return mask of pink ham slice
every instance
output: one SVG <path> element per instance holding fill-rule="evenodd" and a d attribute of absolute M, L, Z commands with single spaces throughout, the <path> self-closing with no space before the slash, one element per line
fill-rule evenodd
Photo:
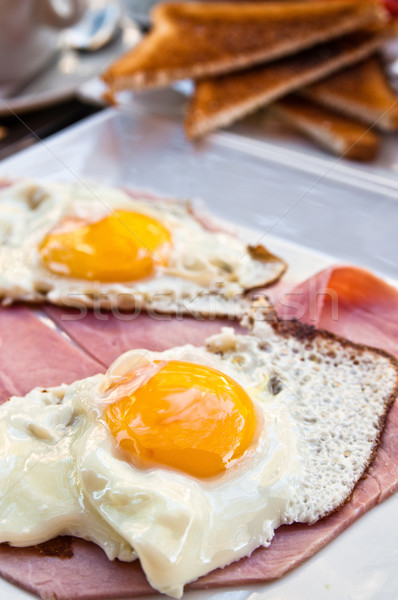
<path fill-rule="evenodd" d="M 79 318 L 79 311 L 67 310 L 47 305 L 44 312 L 62 329 L 85 351 L 103 364 L 108 366 L 122 353 L 130 349 L 143 348 L 153 351 L 161 351 L 171 347 L 187 344 L 202 345 L 209 336 L 219 332 L 222 326 L 233 326 L 237 329 L 241 329 L 236 322 L 226 319 L 209 320 L 188 318 L 178 318 L 167 315 L 158 315 L 152 316 L 142 313 L 138 315 L 124 314 L 119 317 L 109 313 L 96 314 L 89 311 L 84 318 Z"/>
<path fill-rule="evenodd" d="M 102 311 L 98 312 L 86 311 L 83 317 L 80 309 L 63 309 L 49 305 L 42 309 L 57 325 L 61 329 L 67 333 L 73 341 L 102 364 L 108 366 L 122 353 L 135 348 L 145 348 L 152 351 L 162 351 L 169 348 L 186 344 L 202 345 L 209 336 L 219 332 L 222 327 L 233 327 L 238 332 L 247 332 L 237 322 L 226 318 L 218 318 L 210 320 L 202 318 L 178 317 L 167 315 L 149 315 L 144 313 L 136 314 L 128 313 L 116 315 L 111 312 Z M 270 298 L 274 302 L 288 290 L 293 285 L 279 282 L 264 291 Z"/>
<path fill-rule="evenodd" d="M 347 266 L 339 266 L 325 269 L 313 277 L 287 291 L 282 289 L 276 304 L 278 312 L 282 318 L 295 318 L 320 328 L 326 329 L 356 342 L 378 347 L 398 356 L 398 290 L 383 281 L 366 270 Z"/>
<path fill-rule="evenodd" d="M 279 528 L 270 548 L 256 550 L 250 557 L 213 572 L 191 584 L 190 588 L 217 587 L 272 580 L 283 575 L 322 548 L 362 514 L 398 489 L 398 405 L 394 404 L 390 412 L 380 448 L 366 478 L 359 483 L 350 501 L 338 512 L 310 527 L 298 524 Z M 366 271 L 347 267 L 337 267 L 323 271 L 300 286 L 300 294 L 284 298 L 278 305 L 279 312 L 285 316 L 301 318 L 319 327 L 326 327 L 353 340 L 384 348 L 398 356 L 397 291 Z M 18 549 L 0 545 L 0 571 L 3 576 L 46 598 L 81 600 L 131 597 L 153 593 L 137 563 L 129 564 L 108 561 L 102 551 L 92 544 L 79 540 L 73 540 L 74 556 L 68 560 L 41 556 L 34 548 Z M 169 325 L 163 339 L 163 326 L 155 325 L 142 316 L 126 330 L 123 323 L 114 323 L 112 319 L 101 324 L 93 321 L 92 314 L 81 321 L 65 321 L 62 317 L 65 312 L 52 307 L 48 312 L 71 336 L 79 345 L 105 365 L 119 353 L 129 347 L 148 346 L 152 342 L 157 349 L 188 342 L 202 344 L 203 338 L 218 329 L 218 323 L 189 323 L 189 332 L 184 333 L 185 321 Z M 338 297 L 338 321 L 331 317 L 331 301 Z M 300 300 L 295 310 L 285 304 Z M 15 386 L 18 379 L 12 376 L 8 382 Z M 14 355 L 12 344 L 9 352 Z M 115 335 L 120 338 L 114 342 Z"/>
<path fill-rule="evenodd" d="M 77 379 L 89 376 L 104 370 L 102 365 L 71 344 L 58 333 L 46 325 L 29 309 L 22 307 L 0 308 L 0 402 L 4 401 L 11 395 L 20 395 L 26 393 L 35 386 L 52 386 L 64 383 L 70 383 Z"/>

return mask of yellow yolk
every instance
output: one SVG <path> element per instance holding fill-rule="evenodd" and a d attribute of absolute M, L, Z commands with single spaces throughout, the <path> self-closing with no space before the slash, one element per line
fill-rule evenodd
<path fill-rule="evenodd" d="M 59 275 L 103 282 L 120 282 L 136 280 L 150 275 L 156 266 L 166 264 L 171 240 L 170 232 L 155 219 L 146 215 L 127 211 L 118 210 L 101 220 L 93 223 L 87 223 L 82 220 L 74 219 L 65 220 L 45 237 L 41 243 L 39 249 L 42 260 L 50 271 Z"/>
<path fill-rule="evenodd" d="M 169 361 L 142 368 L 132 376 L 141 378 L 141 385 L 132 393 L 117 400 L 106 408 L 104 418 L 119 447 L 135 458 L 147 463 L 171 467 L 198 477 L 210 477 L 221 473 L 228 468 L 231 461 L 242 456 L 252 441 L 256 428 L 256 413 L 251 398 L 239 384 L 228 376 L 210 367 L 182 361 Z M 146 368 L 149 375 L 145 379 Z"/>

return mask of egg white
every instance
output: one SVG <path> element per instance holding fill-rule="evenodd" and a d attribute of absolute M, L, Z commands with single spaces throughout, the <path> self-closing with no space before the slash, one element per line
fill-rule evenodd
<path fill-rule="evenodd" d="M 3 491 L 0 501 L 0 540 L 22 546 L 36 544 L 60 534 L 70 534 L 93 541 L 103 548 L 110 559 L 132 560 L 138 556 L 149 581 L 156 589 L 176 597 L 181 596 L 185 584 L 201 575 L 251 553 L 256 547 L 270 543 L 276 526 L 293 520 L 288 508 L 292 487 L 299 483 L 301 471 L 297 433 L 284 403 L 262 388 L 267 381 L 264 373 L 244 376 L 238 374 L 232 365 L 222 365 L 218 357 L 204 349 L 188 345 L 162 353 L 133 350 L 117 360 L 107 373 L 49 390 L 36 389 L 22 398 L 13 398 L 0 408 L 1 454 L 0 486 Z M 200 479 L 169 468 L 140 469 L 127 462 L 101 418 L 105 405 L 103 392 L 114 379 L 124 375 L 141 361 L 161 359 L 184 360 L 219 368 L 245 386 L 261 385 L 261 395 L 251 391 L 258 415 L 259 430 L 251 447 L 225 474 L 208 479 Z"/>
<path fill-rule="evenodd" d="M 286 267 L 285 263 L 261 247 L 250 251 L 242 241 L 229 233 L 206 229 L 194 215 L 189 201 L 133 198 L 122 190 L 97 184 L 32 182 L 18 182 L 0 190 L 0 296 L 4 303 L 20 300 L 38 302 L 43 301 L 70 306 L 87 306 L 91 307 L 154 310 L 165 313 L 231 315 L 242 315 L 244 303 L 242 295 L 245 290 L 271 283 L 282 275 Z M 153 217 L 165 226 L 172 235 L 172 245 L 167 266 L 158 268 L 155 275 L 131 282 L 100 283 L 55 274 L 49 271 L 43 263 L 37 248 L 47 233 L 65 217 L 78 217 L 89 222 L 99 221 L 114 210 L 134 211 Z"/>
<path fill-rule="evenodd" d="M 0 407 L 0 539 L 18 546 L 30 546 L 51 539 L 61 533 L 79 536 L 93 541 L 102 547 L 110 559 L 118 557 L 122 560 L 131 560 L 136 557 L 130 545 L 107 525 L 91 508 L 77 480 L 75 448 L 84 431 L 85 418 L 79 418 L 69 396 L 75 393 L 74 387 L 63 385 L 47 390 L 36 388 L 25 397 L 15 397 Z M 86 380 L 79 388 L 80 394 L 95 387 L 102 375 Z M 90 532 L 86 537 L 85 532 Z"/>

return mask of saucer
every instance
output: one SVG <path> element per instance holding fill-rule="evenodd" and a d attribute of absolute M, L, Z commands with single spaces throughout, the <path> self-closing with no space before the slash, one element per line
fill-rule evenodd
<path fill-rule="evenodd" d="M 115 40 L 100 50 L 93 52 L 81 52 L 65 48 L 58 49 L 49 64 L 40 73 L 25 84 L 22 82 L 19 87 L 17 83 L 10 86 L 7 91 L 4 85 L 0 90 L 0 116 L 9 116 L 35 110 L 67 100 L 75 96 L 79 88 L 87 81 L 97 77 L 109 64 L 137 43 L 141 36 L 139 29 L 129 20 L 128 24 L 122 27 L 120 34 Z"/>

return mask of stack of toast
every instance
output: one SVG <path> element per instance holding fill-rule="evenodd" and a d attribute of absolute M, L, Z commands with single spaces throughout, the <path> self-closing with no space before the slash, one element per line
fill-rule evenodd
<path fill-rule="evenodd" d="M 372 160 L 377 153 L 380 141 L 378 131 L 398 131 L 398 103 L 377 52 L 395 32 L 379 0 L 284 0 L 267 2 L 166 2 L 153 9 L 153 28 L 138 46 L 111 65 L 103 75 L 111 95 L 124 89 L 137 90 L 168 86 L 181 79 L 195 79 L 194 92 L 188 104 L 185 122 L 186 133 L 190 139 L 198 138 L 220 127 L 228 125 L 254 111 L 265 107 L 333 153 L 357 160 Z"/>

